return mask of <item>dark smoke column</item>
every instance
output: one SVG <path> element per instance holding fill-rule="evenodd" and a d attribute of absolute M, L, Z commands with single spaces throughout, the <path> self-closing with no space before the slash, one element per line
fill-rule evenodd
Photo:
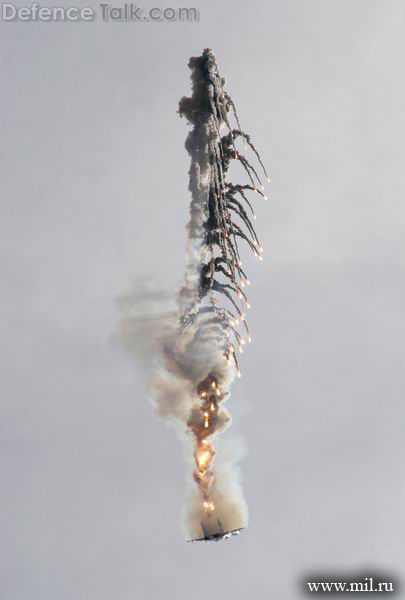
<path fill-rule="evenodd" d="M 174 341 L 165 347 L 166 369 L 172 374 L 185 379 L 189 385 L 189 412 L 185 423 L 188 438 L 193 440 L 195 468 L 193 475 L 194 489 L 186 513 L 186 530 L 192 539 L 218 540 L 239 532 L 247 523 L 247 509 L 238 483 L 233 471 L 232 460 L 215 458 L 214 437 L 229 425 L 231 417 L 223 405 L 229 394 L 229 389 L 235 374 L 241 377 L 237 355 L 251 338 L 246 321 L 246 311 L 250 306 L 244 289 L 250 284 L 242 265 L 239 243 L 243 242 L 251 249 L 256 258 L 262 260 L 262 249 L 252 223 L 256 216 L 249 196 L 266 199 L 262 182 L 256 169 L 237 147 L 242 140 L 244 150 L 248 150 L 258 162 L 267 180 L 270 181 L 259 156 L 248 135 L 241 130 L 234 103 L 225 89 L 225 82 L 219 73 L 217 62 L 211 50 L 206 49 L 201 56 L 191 58 L 189 64 L 192 82 L 192 96 L 183 98 L 179 104 L 179 113 L 194 126 L 186 139 L 186 148 L 191 158 L 189 189 L 192 195 L 188 228 L 188 244 L 184 285 L 178 292 L 179 326 Z M 247 180 L 244 184 L 233 184 L 226 178 L 231 160 L 239 161 Z M 230 123 L 231 118 L 236 123 L 233 128 Z"/>

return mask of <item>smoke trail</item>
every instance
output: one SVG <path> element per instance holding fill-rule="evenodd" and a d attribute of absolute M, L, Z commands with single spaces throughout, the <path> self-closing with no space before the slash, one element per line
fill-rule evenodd
<path fill-rule="evenodd" d="M 244 340 L 237 326 L 243 325 L 249 342 L 251 337 L 244 317 L 249 304 L 244 288 L 250 283 L 242 267 L 238 242 L 245 242 L 257 258 L 262 259 L 263 252 L 244 203 L 254 216 L 253 206 L 246 196 L 249 190 L 265 198 L 259 175 L 248 159 L 236 149 L 238 137 L 252 150 L 268 179 L 259 155 L 249 136 L 241 130 L 234 103 L 224 88 L 225 82 L 219 73 L 212 50 L 206 49 L 201 56 L 190 58 L 192 97 L 183 97 L 179 104 L 179 114 L 187 119 L 193 127 L 186 140 L 186 148 L 191 158 L 189 181 L 191 200 L 184 282 L 177 295 L 177 317 L 170 311 L 158 311 L 157 316 L 141 310 L 139 300 L 121 300 L 122 317 L 118 332 L 127 349 L 137 356 L 146 349 L 139 347 L 139 339 L 149 338 L 149 352 L 154 353 L 155 363 L 149 389 L 157 415 L 175 425 L 184 442 L 188 461 L 193 464 L 189 497 L 184 513 L 184 528 L 187 539 L 218 540 L 238 532 L 247 525 L 247 508 L 238 479 L 237 463 L 240 451 L 234 447 L 230 455 L 223 451 L 217 458 L 214 443 L 215 437 L 229 426 L 231 418 L 223 403 L 229 398 L 231 384 L 236 374 L 241 377 L 236 353 L 243 350 Z M 243 185 L 231 184 L 226 178 L 231 160 L 239 160 L 251 183 Z M 232 129 L 229 120 L 232 113 L 237 122 L 237 129 Z M 149 304 L 153 295 L 149 289 L 147 296 Z M 225 302 L 218 302 L 221 294 Z M 227 131 L 221 136 L 223 127 Z"/>

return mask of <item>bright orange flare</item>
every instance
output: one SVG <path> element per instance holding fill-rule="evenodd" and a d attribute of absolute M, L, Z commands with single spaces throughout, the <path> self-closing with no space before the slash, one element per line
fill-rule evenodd
<path fill-rule="evenodd" d="M 204 450 L 201 454 L 197 455 L 197 461 L 198 467 L 200 471 L 205 471 L 212 457 L 212 452 L 208 450 Z"/>

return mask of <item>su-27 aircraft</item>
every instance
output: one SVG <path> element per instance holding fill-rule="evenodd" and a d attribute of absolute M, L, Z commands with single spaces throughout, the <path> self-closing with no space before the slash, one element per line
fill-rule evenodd
<path fill-rule="evenodd" d="M 219 532 L 213 534 L 209 534 L 207 529 L 203 522 L 201 522 L 201 526 L 203 531 L 204 537 L 188 540 L 189 542 L 193 542 L 202 541 L 209 542 L 213 541 L 217 542 L 223 540 L 229 539 L 230 537 L 239 535 L 243 528 L 241 528 L 225 532 L 221 522 L 218 518 L 217 520 Z"/>

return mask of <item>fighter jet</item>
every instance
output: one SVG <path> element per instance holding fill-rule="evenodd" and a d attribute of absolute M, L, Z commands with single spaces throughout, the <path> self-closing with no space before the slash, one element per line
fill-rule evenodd
<path fill-rule="evenodd" d="M 222 525 L 221 520 L 217 519 L 218 524 L 219 532 L 213 534 L 209 534 L 207 529 L 203 522 L 201 522 L 201 526 L 203 531 L 204 537 L 187 540 L 190 542 L 204 541 L 208 543 L 213 541 L 217 542 L 223 540 L 229 539 L 230 537 L 239 535 L 243 528 L 241 528 L 225 532 Z"/>

